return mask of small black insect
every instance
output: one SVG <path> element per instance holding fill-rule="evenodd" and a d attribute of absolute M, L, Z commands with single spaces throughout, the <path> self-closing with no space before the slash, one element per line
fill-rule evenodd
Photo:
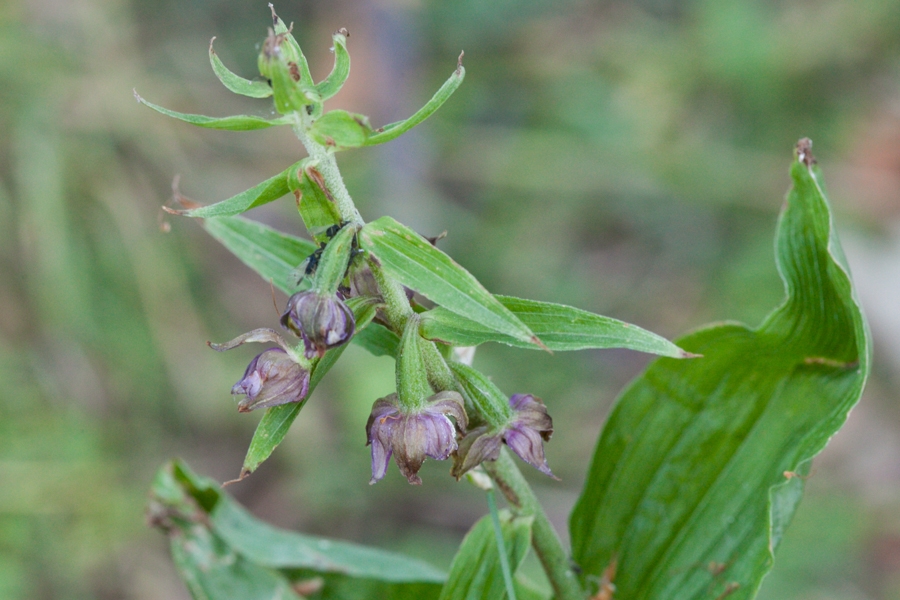
<path fill-rule="evenodd" d="M 296 284 L 299 285 L 305 278 L 315 274 L 317 268 L 323 252 L 328 242 L 320 242 L 319 247 L 300 264 L 295 271 L 298 274 Z M 333 225 L 327 228 L 324 233 L 328 240 L 332 239 L 345 226 L 350 222 L 348 220 L 341 223 Z M 354 236 L 351 252 L 351 260 L 360 252 L 356 236 Z"/>

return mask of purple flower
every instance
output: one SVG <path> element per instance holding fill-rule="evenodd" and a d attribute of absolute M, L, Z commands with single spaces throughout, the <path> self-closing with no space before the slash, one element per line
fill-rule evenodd
<path fill-rule="evenodd" d="M 458 479 L 469 470 L 486 460 L 496 460 L 499 455 L 501 443 L 505 443 L 523 460 L 549 476 L 555 478 L 547 464 L 543 448 L 543 441 L 549 441 L 553 431 L 552 421 L 543 402 L 538 398 L 529 394 L 515 394 L 508 400 L 514 415 L 507 425 L 493 428 L 487 425 L 483 425 L 472 430 L 460 441 L 451 474 Z"/>
<path fill-rule="evenodd" d="M 286 310 L 281 318 L 281 324 L 303 339 L 305 350 L 306 358 L 320 357 L 329 349 L 346 343 L 352 336 L 355 329 L 355 320 L 352 311 L 336 295 L 327 295 L 314 290 L 296 293 L 289 298 Z"/>
<path fill-rule="evenodd" d="M 281 348 L 271 348 L 256 356 L 247 367 L 243 378 L 234 385 L 231 391 L 232 395 L 246 395 L 238 404 L 238 412 L 247 412 L 259 408 L 267 408 L 293 402 L 299 402 L 304 399 L 308 391 L 310 375 L 308 370 L 296 362 Z"/>
<path fill-rule="evenodd" d="M 372 484 L 384 477 L 392 454 L 401 472 L 411 484 L 421 485 L 421 480 L 417 474 L 427 456 L 440 461 L 447 459 L 457 447 L 456 430 L 448 415 L 454 417 L 460 430 L 465 431 L 467 421 L 463 399 L 459 392 L 443 391 L 430 397 L 423 408 L 414 412 L 405 413 L 398 407 L 398 394 L 392 394 L 375 402 L 366 427 L 368 442 L 372 449 Z"/>

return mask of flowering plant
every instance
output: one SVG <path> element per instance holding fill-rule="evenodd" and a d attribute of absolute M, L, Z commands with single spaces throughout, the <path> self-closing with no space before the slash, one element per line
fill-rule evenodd
<path fill-rule="evenodd" d="M 256 187 L 206 207 L 175 194 L 182 207 L 168 212 L 200 219 L 205 229 L 259 274 L 290 296 L 280 322 L 298 341 L 292 344 L 273 329 L 257 329 L 211 347 L 222 352 L 252 341 L 275 345 L 258 354 L 232 389 L 241 412 L 265 408 L 239 477 L 247 477 L 273 452 L 321 380 L 350 342 L 396 360 L 396 392 L 375 401 L 365 427 L 371 451 L 372 484 L 387 476 L 391 457 L 410 484 L 422 484 L 418 471 L 425 460 L 452 460 L 451 474 L 486 490 L 491 514 L 472 527 L 447 575 L 416 559 L 341 542 L 329 542 L 275 530 L 256 521 L 213 484 L 177 462 L 165 466 L 154 481 L 150 520 L 170 534 L 174 558 L 195 598 L 347 597 L 440 598 L 558 597 L 563 599 L 752 597 L 772 563 L 774 551 L 801 495 L 802 475 L 858 399 L 868 373 L 869 339 L 840 250 L 808 139 L 798 143 L 791 171 L 793 181 L 778 228 L 777 258 L 787 298 L 757 329 L 735 324 L 709 326 L 673 343 L 633 325 L 564 305 L 491 294 L 477 279 L 429 240 L 388 215 L 365 222 L 337 170 L 337 152 L 388 142 L 425 120 L 445 102 L 463 81 L 462 54 L 446 84 L 411 118 L 375 129 L 365 116 L 323 106 L 345 83 L 350 69 L 346 29 L 333 34 L 335 65 L 329 77 L 316 83 L 291 29 L 273 13 L 273 25 L 258 57 L 261 79 L 247 80 L 227 70 L 210 46 L 211 67 L 228 90 L 253 98 L 272 98 L 279 117 L 270 120 L 247 115 L 217 118 L 175 112 L 135 97 L 158 112 L 203 127 L 239 131 L 289 125 L 309 155 Z M 502 391 L 473 364 L 473 347 L 491 342 L 551 353 L 593 348 L 625 348 L 661 356 L 621 396 L 601 434 L 584 488 L 570 519 L 571 548 L 565 548 L 508 450 L 542 473 L 554 478 L 543 449 L 554 431 L 550 410 L 559 399 Z M 312 240 L 298 239 L 238 216 L 247 210 L 292 194 Z M 552 590 L 537 590 L 516 573 L 530 546 L 537 553 Z M 497 511 L 493 489 L 502 492 L 510 508 Z"/>

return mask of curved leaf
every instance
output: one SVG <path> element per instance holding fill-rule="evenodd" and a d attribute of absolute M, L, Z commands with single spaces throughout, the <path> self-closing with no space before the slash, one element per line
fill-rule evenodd
<path fill-rule="evenodd" d="M 540 341 L 526 325 L 488 292 L 470 273 L 417 233 L 389 217 L 383 217 L 366 225 L 359 234 L 360 246 L 368 251 L 379 261 L 386 272 L 406 286 L 420 293 L 432 301 L 457 314 L 462 315 L 494 331 L 502 333 L 524 342 L 541 345 Z"/>
<path fill-rule="evenodd" d="M 300 161 L 282 172 L 239 194 L 227 199 L 211 205 L 180 211 L 170 211 L 181 215 L 196 218 L 209 218 L 231 216 L 235 216 L 254 208 L 279 199 L 290 192 L 287 181 L 289 172 L 301 167 L 304 161 Z"/>
<path fill-rule="evenodd" d="M 322 101 L 326 100 L 334 96 L 342 87 L 348 78 L 350 69 L 350 57 L 346 46 L 348 33 L 346 29 L 341 29 L 333 34 L 333 51 L 335 55 L 335 62 L 332 70 L 325 80 L 316 85 L 316 89 Z"/>
<path fill-rule="evenodd" d="M 435 597 L 440 585 L 446 578 L 444 573 L 421 560 L 396 553 L 343 541 L 311 536 L 275 528 L 255 518 L 226 494 L 216 482 L 193 473 L 182 462 L 171 462 L 159 470 L 153 483 L 148 514 L 150 522 L 166 532 L 170 537 L 175 563 L 194 597 L 211 600 L 297 598 L 291 583 L 322 574 L 323 592 L 327 598 L 350 598 L 341 590 L 362 586 L 380 597 L 417 598 Z"/>
<path fill-rule="evenodd" d="M 564 305 L 499 295 L 495 295 L 496 299 L 517 317 L 539 337 L 551 351 L 564 351 L 597 348 L 624 348 L 682 359 L 689 355 L 674 344 L 658 335 L 631 324 Z M 473 346 L 490 341 L 499 342 L 522 348 L 537 349 L 534 345 L 497 332 L 442 307 L 438 307 L 421 315 L 421 333 L 425 338 L 461 346 Z"/>
<path fill-rule="evenodd" d="M 599 577 L 609 563 L 617 560 L 616 597 L 652 600 L 679 600 L 724 597 L 734 600 L 753 598 L 765 573 L 772 567 L 775 549 L 799 501 L 804 474 L 812 457 L 826 445 L 860 397 L 869 369 L 869 335 L 833 230 L 830 211 L 806 140 L 802 140 L 791 172 L 793 183 L 778 225 L 776 259 L 788 293 L 785 302 L 756 330 L 733 324 L 709 327 L 680 339 L 679 346 L 705 357 L 690 361 L 658 359 L 620 396 L 599 440 L 584 490 L 572 514 L 570 525 L 574 556 L 586 578 Z"/>
<path fill-rule="evenodd" d="M 372 146 L 393 140 L 414 127 L 432 115 L 456 90 L 461 84 L 465 76 L 465 70 L 461 65 L 462 53 L 459 58 L 457 68 L 450 77 L 424 106 L 406 120 L 387 125 L 379 129 L 367 138 L 365 145 Z"/>
<path fill-rule="evenodd" d="M 228 89 L 234 93 L 253 98 L 265 98 L 271 96 L 273 92 L 271 87 L 267 82 L 259 80 L 249 80 L 239 76 L 232 72 L 224 65 L 215 52 L 213 48 L 213 43 L 216 38 L 214 36 L 210 41 L 209 52 L 209 56 L 212 68 L 221 83 Z"/>
<path fill-rule="evenodd" d="M 201 127 L 222 130 L 242 131 L 264 129 L 274 126 L 291 124 L 293 120 L 289 117 L 285 117 L 269 120 L 260 117 L 245 115 L 241 115 L 217 118 L 202 115 L 183 113 L 170 110 L 145 100 L 135 92 L 134 94 L 137 101 L 164 115 Z"/>

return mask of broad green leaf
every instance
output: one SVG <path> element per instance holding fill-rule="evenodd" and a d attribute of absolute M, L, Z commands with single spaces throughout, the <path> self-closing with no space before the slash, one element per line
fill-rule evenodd
<path fill-rule="evenodd" d="M 237 552 L 256 564 L 274 568 L 301 568 L 321 572 L 333 572 L 356 578 L 361 578 L 392 582 L 421 582 L 444 583 L 446 574 L 425 562 L 395 553 L 338 540 L 330 540 L 275 528 L 255 518 L 230 498 L 224 496 L 211 513 L 212 522 L 220 536 Z"/>
<path fill-rule="evenodd" d="M 289 117 L 282 117 L 270 120 L 255 116 L 241 115 L 217 118 L 202 115 L 182 113 L 170 110 L 145 100 L 135 92 L 135 98 L 141 103 L 164 115 L 201 127 L 224 130 L 241 131 L 264 129 L 273 126 L 293 124 L 293 119 Z"/>
<path fill-rule="evenodd" d="M 425 592 L 422 597 L 436 597 L 439 586 L 446 578 L 445 574 L 423 561 L 395 553 L 343 541 L 311 536 L 274 528 L 256 519 L 221 490 L 217 482 L 195 475 L 181 462 L 173 462 L 162 468 L 153 482 L 149 511 L 150 522 L 167 532 L 172 542 L 173 558 L 194 597 L 212 600 L 296 598 L 290 584 L 317 575 L 323 575 L 324 586 L 317 598 L 352 598 L 347 592 L 354 587 L 368 588 L 378 595 L 390 590 L 398 593 L 397 597 L 413 598 L 411 591 Z"/>
<path fill-rule="evenodd" d="M 424 106 L 406 120 L 387 125 L 379 129 L 373 134 L 368 136 L 365 145 L 372 146 L 390 141 L 398 137 L 431 116 L 452 95 L 462 82 L 466 73 L 461 63 L 462 53 L 459 58 L 457 68 L 450 77 Z"/>
<path fill-rule="evenodd" d="M 313 123 L 309 130 L 310 137 L 320 144 L 338 150 L 364 146 L 372 131 L 367 118 L 363 115 L 348 112 L 344 110 L 336 109 L 325 113 Z"/>
<path fill-rule="evenodd" d="M 182 529 L 178 534 L 170 537 L 170 546 L 174 563 L 193 598 L 197 600 L 212 600 L 238 598 L 249 600 L 299 599 L 287 578 L 276 571 L 259 566 L 247 560 L 233 551 L 219 537 L 200 524 Z"/>
<path fill-rule="evenodd" d="M 210 40 L 209 55 L 212 68 L 218 78 L 225 87 L 234 93 L 254 98 L 265 98 L 272 95 L 272 89 L 267 82 L 259 80 L 248 80 L 233 73 L 224 65 L 215 52 L 213 48 L 213 43 L 216 38 L 214 37 Z"/>
<path fill-rule="evenodd" d="M 491 518 L 487 515 L 478 521 L 466 536 L 452 563 L 449 576 L 440 596 L 440 600 L 497 600 L 507 597 L 501 567 L 497 542 Z M 506 509 L 499 512 L 505 548 L 511 569 L 514 573 L 525 558 L 531 543 L 531 530 L 533 517 L 515 517 Z"/>
<path fill-rule="evenodd" d="M 238 597 L 253 600 L 289 599 L 298 597 L 293 591 L 289 579 L 277 571 L 255 563 L 234 551 L 210 525 L 205 515 L 220 503 L 220 494 L 214 481 L 198 478 L 180 463 L 169 463 L 161 469 L 154 478 L 148 510 L 148 521 L 165 532 L 169 537 L 173 561 L 193 598 L 200 600 L 214 600 Z"/>
<path fill-rule="evenodd" d="M 808 464 L 837 431 L 860 396 L 869 370 L 869 335 L 844 262 L 818 172 L 809 153 L 808 140 L 802 140 L 791 170 L 793 184 L 778 224 L 776 262 L 786 286 L 786 300 L 756 329 L 734 324 L 711 326 L 680 339 L 679 346 L 704 357 L 689 361 L 659 358 L 620 396 L 598 442 L 585 487 L 570 519 L 573 554 L 587 581 L 599 576 L 610 561 L 617 560 L 616 597 L 667 600 L 722 598 L 753 599 L 764 575 L 772 568 L 775 551 L 799 501 Z"/>
<path fill-rule="evenodd" d="M 578 350 L 592 348 L 624 348 L 678 358 L 686 357 L 686 353 L 664 338 L 634 325 L 564 305 L 497 295 L 496 299 L 517 317 L 539 337 L 550 350 L 557 351 Z M 461 346 L 474 346 L 491 340 L 522 348 L 537 349 L 534 345 L 495 331 L 440 306 L 423 314 L 421 320 L 421 333 L 425 338 Z"/>
<path fill-rule="evenodd" d="M 321 580 L 323 585 L 322 590 L 308 597 L 317 600 L 437 600 L 442 587 L 440 583 L 422 582 L 409 582 L 395 583 L 371 579 L 353 578 L 335 574 L 323 573 L 307 570 L 282 570 L 293 580 Z"/>
<path fill-rule="evenodd" d="M 290 170 L 288 177 L 288 185 L 295 194 L 298 200 L 298 209 L 306 227 L 317 243 L 324 243 L 328 241 L 327 231 L 329 227 L 341 223 L 341 216 L 334 199 L 329 191 L 322 175 L 316 167 L 316 163 L 312 162 L 304 165 L 302 169 Z"/>
<path fill-rule="evenodd" d="M 287 181 L 289 172 L 297 169 L 302 165 L 302 161 L 293 165 L 284 171 L 243 192 L 223 201 L 211 205 L 180 211 L 170 211 L 185 216 L 199 218 L 207 218 L 235 216 L 254 208 L 279 199 L 290 192 Z"/>
<path fill-rule="evenodd" d="M 317 247 L 313 242 L 282 233 L 263 224 L 239 217 L 206 218 L 202 223 L 205 229 L 249 267 L 284 293 L 291 294 L 296 289 L 295 270 Z M 353 341 L 376 356 L 395 356 L 398 342 L 397 336 L 378 323 L 372 323 L 354 335 Z"/>
<path fill-rule="evenodd" d="M 359 234 L 360 246 L 371 253 L 381 264 L 387 273 L 405 285 L 452 312 L 466 317 L 486 327 L 524 342 L 540 345 L 540 341 L 526 325 L 488 292 L 470 273 L 417 233 L 389 217 L 383 217 L 366 225 Z"/>
<path fill-rule="evenodd" d="M 274 286 L 289 295 L 296 288 L 295 281 L 291 281 L 291 274 L 302 261 L 317 249 L 313 242 L 282 233 L 267 226 L 241 217 L 218 217 L 204 220 L 202 224 L 209 234 L 220 242 L 249 267 L 260 275 L 264 280 L 273 282 Z"/>
<path fill-rule="evenodd" d="M 350 66 L 350 57 L 346 46 L 348 33 L 346 29 L 341 29 L 333 34 L 333 50 L 335 57 L 333 69 L 326 79 L 315 86 L 318 92 L 322 101 L 326 100 L 334 96 L 342 87 L 349 76 Z"/>

